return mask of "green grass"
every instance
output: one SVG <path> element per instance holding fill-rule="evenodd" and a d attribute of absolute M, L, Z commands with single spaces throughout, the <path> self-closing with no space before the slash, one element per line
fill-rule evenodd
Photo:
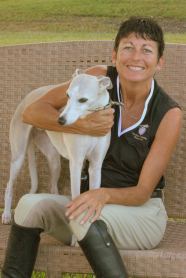
<path fill-rule="evenodd" d="M 95 278 L 95 275 L 91 274 L 70 274 L 66 273 L 68 274 L 63 274 L 62 273 L 61 278 Z M 46 274 L 43 272 L 34 272 L 32 276 L 32 278 L 46 278 Z"/>
<path fill-rule="evenodd" d="M 91 274 L 73 274 L 67 273 L 65 274 L 61 274 L 61 278 L 95 278 L 95 275 Z M 47 278 L 46 275 L 46 273 L 44 272 L 33 272 L 32 277 L 33 278 Z M 0 273 L 0 278 L 1 276 L 1 271 Z"/>
<path fill-rule="evenodd" d="M 166 42 L 173 42 L 186 43 L 186 33 L 184 29 L 184 25 L 186 21 L 186 1 L 184 0 L 122 0 L 96 0 L 92 1 L 88 0 L 16 0 L 0 0 L 0 45 L 20 44 L 42 42 L 49 42 L 69 40 L 102 40 L 113 39 L 116 32 L 121 21 L 132 15 L 151 16 L 163 23 L 164 28 L 175 34 L 166 34 Z"/>
<path fill-rule="evenodd" d="M 0 15 L 1 21 L 7 20 L 12 21 L 18 20 L 19 21 L 24 21 L 31 22 L 34 20 L 61 20 L 63 16 L 75 16 L 104 17 L 127 17 L 131 15 L 139 15 L 160 17 L 173 18 L 182 20 L 186 19 L 185 10 L 186 5 L 185 0 L 137 0 L 105 0 L 107 1 L 100 0 L 96 0 L 92 1 L 88 0 L 37 0 L 5 0 L 7 1 L 0 0 Z"/>
<path fill-rule="evenodd" d="M 181 43 L 186 44 L 186 33 L 182 34 L 178 33 L 165 33 L 165 41 L 168 43 Z"/>
<path fill-rule="evenodd" d="M 115 35 L 115 33 L 111 33 L 91 32 L 93 33 L 85 32 L 65 32 L 61 33 L 43 32 L 30 32 L 32 31 L 25 32 L 27 31 L 21 32 L 4 32 L 0 31 L 0 46 L 6 45 L 25 44 L 32 43 L 47 42 L 66 41 L 87 40 L 113 40 Z M 186 32 L 185 34 L 175 33 L 166 33 L 165 36 L 165 41 L 171 43 L 185 43 L 186 45 Z"/>
<path fill-rule="evenodd" d="M 0 45 L 23 44 L 27 43 L 46 42 L 64 41 L 85 40 L 109 40 L 114 38 L 114 34 L 110 33 L 105 33 L 95 32 L 91 33 L 85 32 L 65 32 L 61 33 L 43 32 L 30 32 L 32 31 L 24 32 L 4 32 L 0 31 Z"/>

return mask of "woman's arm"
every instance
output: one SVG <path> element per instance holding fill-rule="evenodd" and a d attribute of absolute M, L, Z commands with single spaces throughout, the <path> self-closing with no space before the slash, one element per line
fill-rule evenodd
<path fill-rule="evenodd" d="M 72 125 L 67 126 L 63 126 L 58 123 L 59 111 L 57 111 L 67 103 L 67 99 L 66 92 L 69 86 L 70 81 L 67 82 L 62 84 L 49 91 L 48 93 L 27 107 L 23 113 L 23 120 L 24 122 L 43 129 L 73 133 L 87 134 L 92 135 L 103 135 L 107 133 L 111 127 L 113 123 L 113 109 L 109 109 L 102 111 L 96 112 L 87 116 L 86 118 L 80 119 Z M 97 75 L 106 75 L 107 67 L 105 66 L 96 66 L 86 70 L 86 74 Z"/>
<path fill-rule="evenodd" d="M 96 212 L 95 217 L 92 219 L 95 220 L 98 218 L 103 207 L 106 203 L 117 204 L 132 206 L 136 206 L 141 205 L 147 201 L 150 197 L 157 184 L 164 173 L 170 160 L 172 154 L 178 140 L 180 132 L 182 120 L 182 111 L 178 108 L 173 108 L 167 112 L 161 122 L 156 134 L 154 141 L 152 145 L 149 153 L 144 163 L 137 186 L 126 188 L 102 188 L 88 191 L 82 194 L 68 204 L 67 211 L 67 215 L 73 218 L 79 215 L 83 210 L 88 209 L 88 212 L 83 220 L 86 221 L 90 217 Z"/>
<path fill-rule="evenodd" d="M 119 193 L 114 194 L 114 189 L 109 197 L 108 203 L 118 203 L 128 205 L 140 205 L 147 201 L 151 196 L 154 190 L 160 179 L 164 174 L 172 154 L 174 150 L 180 134 L 182 119 L 182 111 L 178 108 L 173 108 L 166 113 L 160 124 L 155 137 L 154 141 L 152 145 L 149 153 L 143 165 L 137 186 L 129 188 L 123 189 L 123 193 L 120 198 Z"/>

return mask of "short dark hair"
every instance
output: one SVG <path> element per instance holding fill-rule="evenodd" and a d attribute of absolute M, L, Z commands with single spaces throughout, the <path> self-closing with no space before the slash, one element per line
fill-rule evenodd
<path fill-rule="evenodd" d="M 154 41 L 157 42 L 158 46 L 158 58 L 160 58 L 163 54 L 163 53 L 165 46 L 164 37 L 162 29 L 156 21 L 149 17 L 132 17 L 127 20 L 121 23 L 120 27 L 116 36 L 114 46 L 114 50 L 117 52 L 119 44 L 122 38 L 127 37 L 129 34 L 134 33 L 138 36 L 139 36 L 145 39 L 149 39 Z"/>

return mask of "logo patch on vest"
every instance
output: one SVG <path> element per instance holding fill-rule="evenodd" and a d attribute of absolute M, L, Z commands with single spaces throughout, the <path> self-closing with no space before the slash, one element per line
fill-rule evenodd
<path fill-rule="evenodd" d="M 138 130 L 138 134 L 141 136 L 145 134 L 147 130 L 147 128 L 150 126 L 147 124 L 145 125 L 140 125 L 139 129 Z"/>
<path fill-rule="evenodd" d="M 149 125 L 147 124 L 145 125 L 140 125 L 138 129 L 138 133 L 133 133 L 135 132 L 132 133 L 135 139 L 142 141 L 146 140 L 148 139 L 144 136 L 146 132 L 149 127 Z"/>

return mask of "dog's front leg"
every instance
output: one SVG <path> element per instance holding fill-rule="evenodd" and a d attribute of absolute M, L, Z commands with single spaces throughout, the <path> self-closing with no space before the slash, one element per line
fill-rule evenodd
<path fill-rule="evenodd" d="M 13 193 L 13 183 L 11 180 L 7 185 L 7 187 L 5 193 L 5 205 L 4 210 L 2 216 L 2 223 L 5 224 L 9 224 L 11 221 L 11 208 Z"/>
<path fill-rule="evenodd" d="M 89 162 L 89 189 L 99 188 L 101 183 L 101 174 L 102 164 L 109 146 L 110 138 L 110 133 L 105 136 L 99 139 L 96 145 L 96 146 L 91 153 L 90 153 L 88 158 Z"/>
<path fill-rule="evenodd" d="M 99 188 L 101 183 L 101 173 L 102 161 L 98 160 L 93 160 L 89 161 L 89 189 Z"/>
<path fill-rule="evenodd" d="M 73 199 L 79 195 L 80 195 L 81 177 L 81 173 L 83 165 L 83 159 L 70 159 L 69 164 L 70 162 L 70 173 L 71 189 L 72 199 Z"/>

